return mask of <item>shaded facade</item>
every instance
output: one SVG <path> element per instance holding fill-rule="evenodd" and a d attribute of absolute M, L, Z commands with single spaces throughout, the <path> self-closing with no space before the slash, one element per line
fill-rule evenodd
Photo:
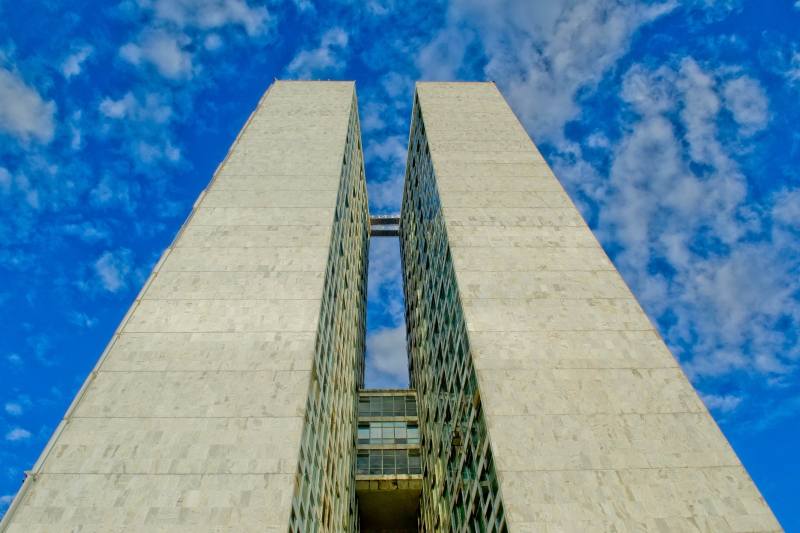
<path fill-rule="evenodd" d="M 298 533 L 375 531 L 530 532 L 549 531 L 770 532 L 782 529 L 699 398 L 545 162 L 493 84 L 417 84 L 401 215 L 370 218 L 354 83 L 337 82 L 276 82 L 263 97 L 170 248 L 165 252 L 0 525 L 0 532 L 258 532 Z M 411 390 L 363 390 L 369 237 L 399 237 L 402 256 Z"/>

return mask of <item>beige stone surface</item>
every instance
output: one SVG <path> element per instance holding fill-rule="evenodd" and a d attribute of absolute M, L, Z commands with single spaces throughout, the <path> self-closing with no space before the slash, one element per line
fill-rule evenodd
<path fill-rule="evenodd" d="M 702 402 L 549 168 L 493 84 L 420 83 L 417 89 L 467 323 L 510 532 L 730 532 L 781 531 L 781 528 Z"/>
<path fill-rule="evenodd" d="M 8 532 L 243 532 L 287 531 L 325 271 L 354 88 L 354 83 L 278 82 L 270 88 L 191 217 L 134 307 L 102 365 L 46 458 L 35 481 L 12 519 Z"/>

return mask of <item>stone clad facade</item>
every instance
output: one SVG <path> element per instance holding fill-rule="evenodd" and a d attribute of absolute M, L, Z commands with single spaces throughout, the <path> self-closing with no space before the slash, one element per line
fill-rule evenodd
<path fill-rule="evenodd" d="M 331 241 L 346 246 L 351 268 L 347 302 L 350 312 L 335 323 L 331 341 L 350 350 L 351 363 L 349 380 L 351 413 L 356 412 L 359 366 L 363 360 L 367 211 L 354 83 L 277 83 L 266 93 L 172 246 L 167 250 L 113 340 L 77 405 L 45 454 L 35 479 L 5 526 L 9 533 L 128 532 L 288 532 L 297 473 L 312 374 L 319 371 L 315 346 L 321 309 L 336 275 L 329 275 Z M 321 489 L 314 519 L 319 518 L 331 490 Z M 335 438 L 318 443 L 321 450 L 339 452 Z M 339 502 L 334 511 L 350 514 L 350 500 Z"/>
<path fill-rule="evenodd" d="M 438 253 L 451 254 L 483 407 L 487 423 L 509 532 L 774 532 L 782 529 L 706 408 L 494 84 L 419 83 L 414 115 L 422 118 L 448 245 Z M 407 181 L 415 176 L 413 168 L 407 170 Z"/>
<path fill-rule="evenodd" d="M 782 531 L 763 498 L 663 342 L 493 83 L 419 83 L 415 95 L 401 215 L 370 218 L 354 82 L 276 82 L 265 94 L 171 246 L 166 250 L 0 524 L 0 533 L 350 533 L 388 530 L 465 533 L 690 532 L 750 533 Z M 369 237 L 400 237 L 412 390 L 363 390 Z"/>

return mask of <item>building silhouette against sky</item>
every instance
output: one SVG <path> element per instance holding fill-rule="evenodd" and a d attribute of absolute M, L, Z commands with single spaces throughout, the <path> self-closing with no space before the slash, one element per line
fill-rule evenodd
<path fill-rule="evenodd" d="M 527 134 L 492 83 L 420 83 L 415 95 L 402 208 L 398 217 L 369 217 L 355 85 L 348 82 L 276 82 L 262 99 L 171 246 L 165 252 L 10 507 L 0 533 L 89 532 L 353 532 L 357 531 L 548 532 L 771 532 L 782 530 L 720 430 Z M 363 390 L 369 237 L 399 236 L 402 258 L 411 390 Z"/>

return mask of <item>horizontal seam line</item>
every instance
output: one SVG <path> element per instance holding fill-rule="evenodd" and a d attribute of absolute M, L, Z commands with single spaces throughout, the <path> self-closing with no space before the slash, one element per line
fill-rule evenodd
<path fill-rule="evenodd" d="M 607 471 L 611 472 L 620 471 L 658 470 L 673 469 L 699 469 L 718 468 L 741 467 L 741 464 L 733 463 L 729 464 L 700 466 L 668 466 L 646 467 L 610 468 L 589 468 L 534 470 L 518 470 L 497 468 L 502 472 L 554 472 Z M 626 486 L 623 483 L 611 485 L 607 485 L 603 483 L 604 486 Z M 598 504 L 607 502 L 597 502 Z"/>
<path fill-rule="evenodd" d="M 318 298 L 271 298 L 267 299 L 249 298 L 226 298 L 222 297 L 218 298 L 176 298 L 172 297 L 168 298 L 149 298 L 143 297 L 140 301 L 253 301 L 258 302 L 281 301 L 318 301 L 323 299 L 322 297 Z"/>
<path fill-rule="evenodd" d="M 73 416 L 69 420 L 82 419 L 117 419 L 136 420 L 165 419 L 187 419 L 198 420 L 211 419 L 222 420 L 245 419 L 255 419 L 259 420 L 274 419 L 288 420 L 303 419 L 303 416 L 230 416 L 226 417 L 216 416 L 176 416 L 172 417 L 162 416 L 140 417 L 126 416 Z"/>
<path fill-rule="evenodd" d="M 242 250 L 249 249 L 274 249 L 278 248 L 295 249 L 305 248 L 312 249 L 328 249 L 328 246 L 320 246 L 316 247 L 304 246 L 293 246 L 289 245 L 281 246 L 278 245 L 274 246 L 244 246 L 240 247 L 230 246 L 185 246 L 178 244 L 173 249 L 189 248 L 198 249 L 216 248 L 227 249 L 238 249 Z"/>
<path fill-rule="evenodd" d="M 608 329 L 604 328 L 602 329 L 538 329 L 535 331 L 550 332 L 574 332 L 578 331 L 601 332 L 608 332 L 612 331 L 616 332 L 649 331 L 655 331 L 651 328 L 643 329 Z M 528 332 L 533 331 L 530 329 L 487 330 L 479 330 L 471 329 L 471 333 L 509 333 Z"/>
<path fill-rule="evenodd" d="M 124 331 L 120 333 L 152 334 L 169 333 L 196 334 L 212 334 L 227 333 L 236 334 L 259 333 L 315 333 L 317 332 L 316 328 L 312 330 L 246 330 L 242 331 L 218 330 L 188 331 L 182 330 L 178 331 L 174 330 L 144 330 Z"/>
<path fill-rule="evenodd" d="M 679 412 L 647 413 L 633 413 L 603 412 L 586 414 L 578 413 L 531 413 L 519 415 L 508 415 L 504 414 L 488 413 L 491 418 L 496 418 L 500 417 L 505 418 L 514 418 L 526 416 L 544 417 L 545 416 L 565 416 L 588 417 L 600 415 L 625 416 L 662 416 L 679 414 L 702 415 L 705 411 L 681 411 Z"/>
<path fill-rule="evenodd" d="M 250 369 L 238 370 L 99 370 L 97 374 L 106 372 L 111 373 L 122 373 L 157 374 L 202 374 L 225 373 L 251 373 L 260 372 L 264 373 L 273 372 L 291 372 L 302 373 L 311 372 L 311 367 L 307 370 L 303 370 L 297 369 L 293 370 L 277 369 L 272 369 L 254 370 Z"/>
<path fill-rule="evenodd" d="M 613 300 L 634 301 L 639 302 L 633 297 L 620 298 L 614 297 L 559 297 L 547 298 L 525 297 L 470 297 L 461 295 L 465 301 L 474 300 L 474 301 L 489 300 L 564 300 L 576 301 L 589 300 L 605 300 L 609 301 Z"/>
<path fill-rule="evenodd" d="M 108 472 L 104 473 L 96 472 L 40 472 L 36 475 L 78 475 L 107 476 L 111 475 L 120 476 L 256 476 L 271 475 L 292 476 L 296 475 L 294 471 L 285 473 L 280 472 L 240 473 L 218 473 L 214 472 L 192 473 L 138 473 Z M 291 492 L 294 484 L 290 484 L 284 492 Z M 156 508 L 186 508 L 180 507 L 164 506 Z M 268 504 L 263 507 L 273 507 Z M 239 506 L 231 505 L 230 507 L 234 508 Z M 93 505 L 91 507 L 96 509 L 97 507 Z"/>

